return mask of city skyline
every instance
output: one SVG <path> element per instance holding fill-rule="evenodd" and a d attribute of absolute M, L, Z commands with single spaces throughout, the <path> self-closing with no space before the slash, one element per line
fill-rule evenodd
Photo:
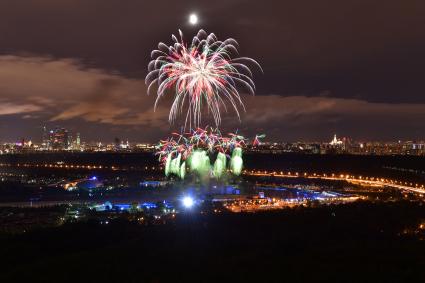
<path fill-rule="evenodd" d="M 87 136 L 91 136 L 83 132 L 83 133 L 77 128 L 70 129 L 57 124 L 53 124 L 54 126 L 47 127 L 46 123 L 36 128 L 40 131 L 33 136 L 24 133 L 22 136 L 7 140 L 0 137 L 0 143 L 14 143 L 23 141 L 30 141 L 34 143 L 41 144 L 45 143 L 45 131 L 47 131 L 47 135 L 59 129 L 64 130 L 69 134 L 69 138 L 75 142 L 73 134 L 81 140 L 81 133 L 85 137 L 84 142 L 87 143 L 96 143 L 100 142 L 105 143 L 115 143 L 118 138 L 121 141 L 130 141 L 133 143 L 143 143 L 154 144 L 158 142 L 157 140 L 133 140 L 128 138 L 128 136 L 110 136 L 105 139 L 96 138 L 88 139 Z M 276 140 L 266 139 L 266 134 L 263 142 L 267 144 L 278 143 L 298 143 L 302 142 L 311 143 L 328 143 L 333 144 L 338 137 L 338 141 L 347 139 L 351 142 L 377 142 L 381 143 L 408 142 L 421 142 L 425 141 L 425 138 L 414 139 L 410 138 L 404 139 L 390 139 L 386 140 L 368 139 L 361 139 L 354 137 L 345 135 L 341 135 L 338 133 L 333 132 L 332 134 L 322 139 L 300 139 L 288 140 L 282 139 Z"/>
<path fill-rule="evenodd" d="M 242 136 L 237 137 L 245 142 L 246 151 L 267 154 L 285 154 L 289 153 L 300 154 L 308 154 L 333 155 L 337 154 L 362 155 L 425 156 L 425 140 L 385 141 L 367 141 L 356 140 L 349 137 L 338 137 L 335 133 L 332 139 L 321 141 L 263 141 L 266 135 L 258 135 L 251 140 Z M 125 138 L 116 137 L 111 141 L 88 141 L 84 139 L 78 131 L 74 133 L 65 128 L 61 127 L 48 128 L 43 125 L 41 135 L 41 141 L 33 140 L 29 138 L 22 138 L 12 142 L 6 142 L 0 143 L 0 154 L 12 154 L 44 152 L 44 153 L 65 152 L 107 152 L 111 153 L 118 152 L 136 153 L 145 152 L 153 153 L 155 151 L 160 152 L 172 144 L 169 144 L 170 140 L 164 140 L 154 143 L 139 141 L 131 141 Z M 208 130 L 198 129 L 197 133 L 191 134 L 186 133 L 186 137 L 192 135 L 192 138 L 200 138 L 199 134 Z M 215 138 L 224 139 L 211 133 L 211 138 Z M 236 145 L 239 140 L 234 140 Z M 174 151 L 173 146 L 169 150 Z"/>

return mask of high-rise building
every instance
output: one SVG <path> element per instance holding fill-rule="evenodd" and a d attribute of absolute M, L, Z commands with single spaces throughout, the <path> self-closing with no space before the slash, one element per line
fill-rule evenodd
<path fill-rule="evenodd" d="M 117 137 L 115 137 L 114 142 L 115 150 L 118 150 L 116 151 L 120 150 L 120 148 L 121 140 Z"/>
<path fill-rule="evenodd" d="M 80 150 L 81 148 L 81 142 L 80 133 L 76 133 L 75 141 L 74 139 L 72 143 L 71 142 L 72 146 L 72 149 L 75 150 Z"/>
<path fill-rule="evenodd" d="M 64 128 L 55 128 L 55 130 L 51 130 L 50 133 L 49 137 L 50 141 L 50 146 L 52 149 L 61 150 L 68 149 L 70 144 L 69 141 L 69 131 Z"/>
<path fill-rule="evenodd" d="M 50 143 L 49 134 L 47 130 L 46 126 L 43 126 L 42 131 L 42 149 L 44 150 L 48 150 L 50 147 Z"/>

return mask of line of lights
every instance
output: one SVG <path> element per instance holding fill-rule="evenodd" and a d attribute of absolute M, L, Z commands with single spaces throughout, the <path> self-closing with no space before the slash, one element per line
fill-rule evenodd
<path fill-rule="evenodd" d="M 291 178 L 300 178 L 319 179 L 339 181 L 345 181 L 362 185 L 376 186 L 383 187 L 385 186 L 399 189 L 414 192 L 423 195 L 425 194 L 425 186 L 417 183 L 402 181 L 393 180 L 385 178 L 375 177 L 369 177 L 357 176 L 345 174 L 324 174 L 310 173 L 288 172 L 286 173 L 282 171 L 278 172 L 274 171 L 270 172 L 270 171 L 245 170 L 243 174 L 251 176 L 266 176 L 270 177 Z"/>
<path fill-rule="evenodd" d="M 49 168 L 72 169 L 87 169 L 91 170 L 94 169 L 117 170 L 123 171 L 130 170 L 139 170 L 152 171 L 163 170 L 163 167 L 149 166 L 140 167 L 136 166 L 129 166 L 125 167 L 115 166 L 93 165 L 84 165 L 62 164 L 54 164 L 48 163 L 42 164 L 20 163 L 15 164 L 7 163 L 0 163 L 0 167 L 12 167 L 35 168 Z"/>

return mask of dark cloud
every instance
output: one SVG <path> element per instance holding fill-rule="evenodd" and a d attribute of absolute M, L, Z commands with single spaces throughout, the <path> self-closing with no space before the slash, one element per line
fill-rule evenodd
<path fill-rule="evenodd" d="M 169 42 L 171 33 L 176 33 L 178 28 L 183 29 L 187 37 L 191 37 L 197 30 L 186 23 L 188 14 L 196 11 L 200 17 L 200 27 L 217 34 L 220 38 L 233 37 L 239 41 L 241 54 L 255 58 L 262 63 L 265 75 L 256 75 L 257 98 L 247 99 L 247 113 L 242 120 L 242 124 L 226 122 L 249 131 L 248 124 L 270 133 L 275 139 L 324 138 L 333 132 L 365 138 L 424 137 L 418 119 L 423 119 L 420 112 L 425 102 L 425 55 L 425 1 L 376 0 L 320 1 L 309 0 L 291 1 L 260 1 L 224 0 L 212 1 L 68 0 L 3 0 L 0 12 L 0 59 L 0 123 L 16 126 L 13 131 L 2 131 L 2 136 L 12 139 L 17 135 L 35 134 L 40 124 L 62 124 L 87 134 L 90 138 L 122 135 L 137 139 L 153 139 L 178 126 L 167 126 L 167 100 L 155 114 L 152 109 L 153 98 L 145 95 L 146 88 L 143 81 L 150 52 L 159 41 Z"/>

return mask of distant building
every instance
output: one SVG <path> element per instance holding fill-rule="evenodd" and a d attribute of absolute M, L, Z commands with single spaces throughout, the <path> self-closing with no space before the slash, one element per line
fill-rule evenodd
<path fill-rule="evenodd" d="M 72 137 L 68 130 L 64 128 L 61 128 L 57 127 L 53 130 L 48 131 L 46 127 L 47 126 L 43 126 L 42 139 L 41 148 L 44 150 L 63 150 L 68 149 L 71 147 L 72 141 Z"/>
<path fill-rule="evenodd" d="M 49 134 L 49 142 L 50 146 L 49 147 L 50 149 L 59 150 L 64 150 L 69 148 L 70 142 L 70 136 L 68 131 L 64 128 L 54 128 L 56 129 L 50 131 Z"/>
<path fill-rule="evenodd" d="M 76 136 L 76 145 L 77 149 L 79 149 L 81 144 L 80 135 L 80 133 L 77 133 Z"/>
<path fill-rule="evenodd" d="M 169 182 L 165 181 L 142 181 L 144 182 L 140 182 L 140 186 L 143 187 L 148 187 L 152 188 L 163 187 L 169 184 Z"/>
<path fill-rule="evenodd" d="M 42 131 L 42 143 L 41 148 L 44 150 L 48 150 L 50 146 L 49 134 L 47 130 L 46 126 L 43 126 Z"/>
<path fill-rule="evenodd" d="M 335 134 L 333 139 L 330 143 L 331 146 L 341 146 L 343 145 L 343 141 L 342 141 L 338 139 L 337 140 L 337 135 Z"/>
<path fill-rule="evenodd" d="M 92 190 L 103 186 L 103 182 L 99 181 L 96 176 L 88 179 L 79 181 L 76 185 L 77 189 L 87 190 L 90 191 Z"/>

